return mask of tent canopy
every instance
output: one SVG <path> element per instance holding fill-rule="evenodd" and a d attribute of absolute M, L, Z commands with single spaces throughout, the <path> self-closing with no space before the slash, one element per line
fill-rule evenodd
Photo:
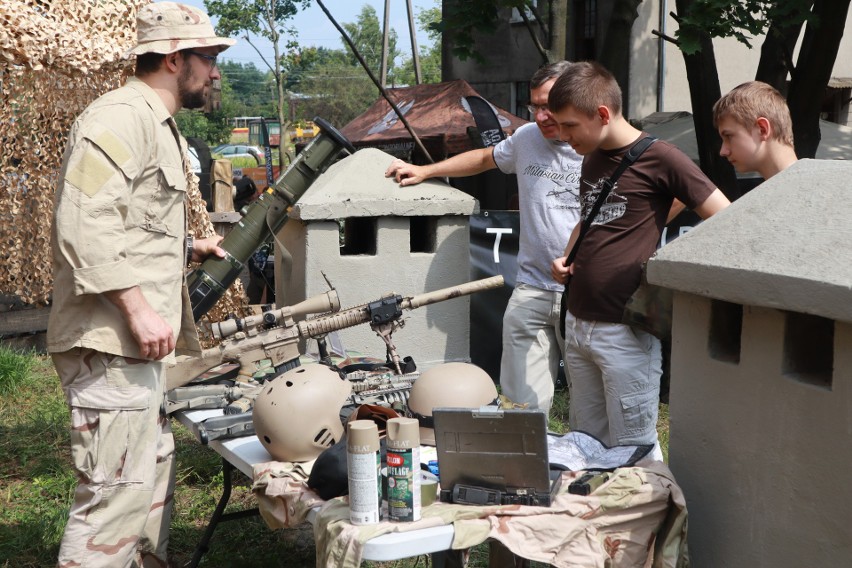
<path fill-rule="evenodd" d="M 690 112 L 660 112 L 649 115 L 640 121 L 645 131 L 671 143 L 676 146 L 695 162 L 699 162 L 697 143 L 694 127 L 693 117 Z M 820 119 L 819 123 L 821 135 L 821 140 L 816 153 L 816 159 L 834 159 L 845 160 L 852 157 L 852 128 Z"/>
<path fill-rule="evenodd" d="M 476 124 L 464 97 L 480 95 L 463 79 L 435 84 L 427 84 L 387 90 L 390 96 L 436 161 L 445 157 L 479 147 L 471 138 L 467 128 L 476 128 Z M 414 146 L 413 139 L 386 100 L 381 96 L 371 107 L 344 127 L 341 132 L 357 147 L 376 147 L 394 155 L 410 153 Z M 508 136 L 527 121 L 491 104 L 503 130 Z"/>

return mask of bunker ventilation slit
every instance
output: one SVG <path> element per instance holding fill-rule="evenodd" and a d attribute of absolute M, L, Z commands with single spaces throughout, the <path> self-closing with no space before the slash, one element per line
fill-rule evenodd
<path fill-rule="evenodd" d="M 437 223 L 438 217 L 432 216 L 426 216 L 422 217 L 411 217 L 409 234 L 410 240 L 410 252 L 415 253 L 433 253 L 436 251 L 437 235 Z"/>
<path fill-rule="evenodd" d="M 377 253 L 377 218 L 373 217 L 353 217 L 342 220 L 343 243 L 340 252 L 341 256 L 362 255 L 368 255 L 375 256 Z"/>
<path fill-rule="evenodd" d="M 708 341 L 708 353 L 711 358 L 720 361 L 735 364 L 740 363 L 742 330 L 743 309 L 742 305 L 719 300 L 711 300 L 710 331 Z"/>
<path fill-rule="evenodd" d="M 803 383 L 831 390 L 833 381 L 834 341 L 834 321 L 823 317 L 793 312 L 784 312 L 785 316 L 782 372 L 784 376 Z"/>

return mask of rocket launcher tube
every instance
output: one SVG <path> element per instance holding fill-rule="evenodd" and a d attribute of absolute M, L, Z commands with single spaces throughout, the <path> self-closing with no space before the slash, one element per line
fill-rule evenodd
<path fill-rule="evenodd" d="M 242 219 L 219 245 L 226 253 L 226 258 L 209 258 L 186 278 L 194 318 L 197 322 L 219 299 L 236 279 L 252 254 L 286 223 L 289 210 L 313 183 L 334 161 L 342 150 L 352 154 L 356 150 L 347 139 L 323 119 L 316 117 L 313 121 L 320 126 L 321 133 L 305 147 L 269 190 L 248 207 Z"/>

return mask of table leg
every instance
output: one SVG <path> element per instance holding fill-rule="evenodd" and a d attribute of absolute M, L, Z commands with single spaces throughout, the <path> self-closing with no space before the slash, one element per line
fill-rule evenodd
<path fill-rule="evenodd" d="M 254 516 L 259 514 L 259 510 L 256 508 L 235 512 L 225 514 L 224 511 L 230 498 L 232 487 L 232 476 L 234 468 L 228 461 L 223 458 L 223 492 L 204 533 L 194 552 L 192 559 L 187 565 L 190 568 L 196 568 L 200 562 L 201 558 L 209 549 L 209 543 L 219 522 Z"/>
<path fill-rule="evenodd" d="M 517 556 L 513 553 L 499 541 L 491 539 L 489 542 L 489 568 L 505 568 L 509 567 L 520 568 L 529 568 L 530 563 L 527 559 Z"/>
<path fill-rule="evenodd" d="M 447 550 L 445 551 L 437 552 L 431 554 L 433 568 L 464 568 L 466 565 L 464 550 Z"/>

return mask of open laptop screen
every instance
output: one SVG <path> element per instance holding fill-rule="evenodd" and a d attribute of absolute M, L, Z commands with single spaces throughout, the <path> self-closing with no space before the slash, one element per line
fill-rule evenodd
<path fill-rule="evenodd" d="M 544 412 L 539 410 L 502 410 L 491 407 L 484 407 L 477 409 L 433 408 L 433 415 L 442 500 L 459 502 L 457 487 L 461 486 L 470 490 L 492 490 L 486 503 L 493 503 L 497 491 L 501 503 L 548 505 L 556 489 L 552 480 L 561 478 L 550 473 L 548 458 L 546 419 Z M 451 497 L 455 489 L 456 498 Z"/>

